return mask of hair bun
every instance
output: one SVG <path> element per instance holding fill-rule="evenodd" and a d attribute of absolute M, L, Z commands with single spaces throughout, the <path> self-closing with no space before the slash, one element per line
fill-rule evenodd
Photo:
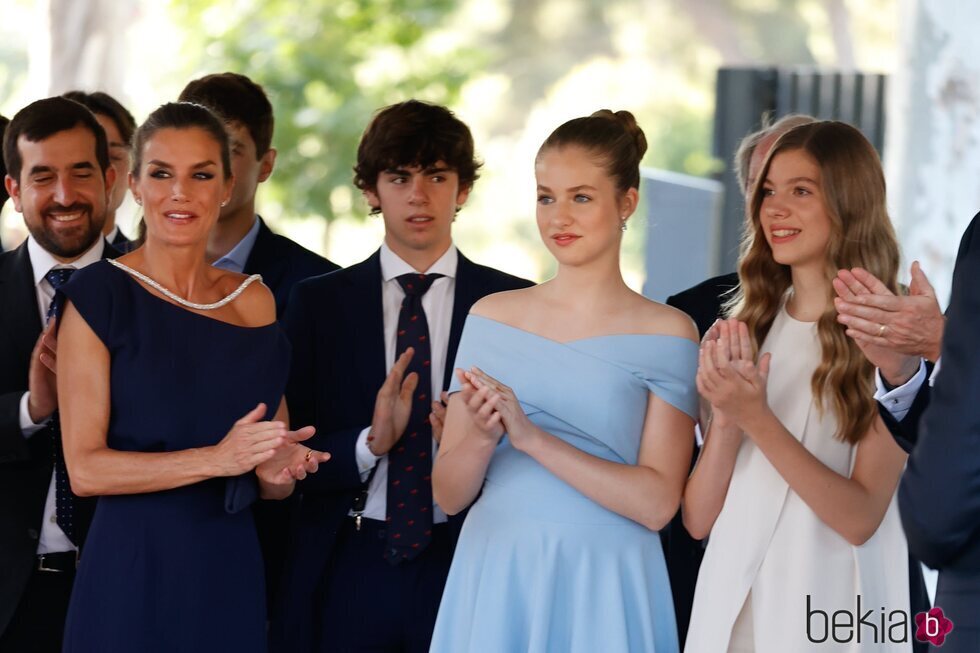
<path fill-rule="evenodd" d="M 619 124 L 624 131 L 631 139 L 636 150 L 636 159 L 638 165 L 647 150 L 647 141 L 644 133 L 638 124 L 634 115 L 629 110 L 619 110 L 614 112 L 608 109 L 602 109 L 591 114 L 591 117 L 604 118 L 614 121 Z"/>

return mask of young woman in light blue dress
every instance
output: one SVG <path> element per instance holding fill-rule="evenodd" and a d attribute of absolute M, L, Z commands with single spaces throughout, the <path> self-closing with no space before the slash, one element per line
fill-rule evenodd
<path fill-rule="evenodd" d="M 459 541 L 438 616 L 431 651 L 676 652 L 678 645 L 671 593 L 658 531 L 675 515 L 689 467 L 696 410 L 697 331 L 687 315 L 638 295 L 624 283 L 619 263 L 621 239 L 638 200 L 639 162 L 647 146 L 642 132 L 629 112 L 602 111 L 564 123 L 544 142 L 536 158 L 537 222 L 543 241 L 558 263 L 555 277 L 533 288 L 491 295 L 472 306 L 456 358 L 457 374 L 433 471 L 434 497 L 448 514 L 471 507 Z"/>

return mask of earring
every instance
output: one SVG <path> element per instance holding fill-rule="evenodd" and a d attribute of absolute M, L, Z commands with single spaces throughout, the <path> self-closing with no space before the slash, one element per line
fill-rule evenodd
<path fill-rule="evenodd" d="M 624 216 L 621 221 L 621 223 L 620 228 L 622 232 L 626 232 L 628 227 L 627 226 L 627 220 Z"/>
<path fill-rule="evenodd" d="M 134 199 L 137 205 L 142 206 L 142 202 L 141 198 L 138 197 L 134 197 Z"/>
<path fill-rule="evenodd" d="M 228 201 L 227 200 L 220 202 L 220 207 L 225 207 L 228 203 Z"/>

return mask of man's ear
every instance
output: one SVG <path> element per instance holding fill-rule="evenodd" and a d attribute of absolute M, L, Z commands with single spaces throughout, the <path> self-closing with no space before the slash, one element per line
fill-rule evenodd
<path fill-rule="evenodd" d="M 104 172 L 105 187 L 107 198 L 110 196 L 114 186 L 117 181 L 116 176 L 116 171 L 114 167 L 110 165 Z"/>
<path fill-rule="evenodd" d="M 261 183 L 267 180 L 271 175 L 273 171 L 277 154 L 277 150 L 274 148 L 269 148 L 262 156 L 260 159 L 260 169 L 258 177 L 258 182 Z"/>
<path fill-rule="evenodd" d="M 463 206 L 466 202 L 472 189 L 472 184 L 460 189 L 457 194 L 456 204 L 457 210 Z"/>
<path fill-rule="evenodd" d="M 22 212 L 22 207 L 20 193 L 20 186 L 18 182 L 8 174 L 4 178 L 4 182 L 5 188 L 12 201 L 14 207 L 17 212 Z"/>
<path fill-rule="evenodd" d="M 375 190 L 365 189 L 361 192 L 366 200 L 372 213 L 380 210 L 381 206 L 380 199 Z"/>

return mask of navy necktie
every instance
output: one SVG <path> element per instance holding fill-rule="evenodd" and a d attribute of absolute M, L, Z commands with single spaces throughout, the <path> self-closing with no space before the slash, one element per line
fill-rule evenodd
<path fill-rule="evenodd" d="M 73 519 L 74 509 L 74 496 L 71 491 L 63 454 L 59 415 L 57 409 L 52 416 L 49 427 L 50 436 L 52 440 L 53 461 L 56 490 L 56 522 L 68 538 L 77 546 L 76 536 Z M 55 291 L 55 295 L 46 314 L 46 324 L 54 316 L 59 315 L 63 307 L 64 295 L 58 291 L 69 279 L 76 270 L 72 268 L 51 269 L 44 277 Z"/>
<path fill-rule="evenodd" d="M 431 472 L 432 435 L 429 417 L 431 410 L 431 351 L 427 321 L 422 305 L 422 298 L 440 274 L 412 274 L 400 275 L 397 280 L 405 292 L 398 319 L 396 346 L 396 359 L 409 347 L 414 347 L 414 354 L 405 375 L 414 372 L 418 374 L 418 383 L 412 401 L 411 413 L 404 434 L 388 454 L 387 503 L 387 545 L 385 557 L 392 564 L 412 559 L 422 552 L 431 540 L 432 530 L 432 503 Z"/>

